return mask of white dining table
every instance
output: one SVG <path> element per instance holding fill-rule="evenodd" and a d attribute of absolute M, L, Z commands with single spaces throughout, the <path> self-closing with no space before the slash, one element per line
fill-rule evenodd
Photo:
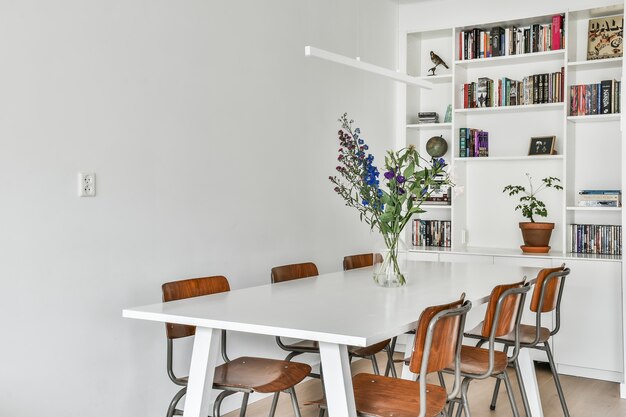
<path fill-rule="evenodd" d="M 342 272 L 327 273 L 314 277 L 235 290 L 229 292 L 139 307 L 123 309 L 123 317 L 196 326 L 184 411 L 184 417 L 206 417 L 211 409 L 213 377 L 218 358 L 220 329 L 259 334 L 319 341 L 326 397 L 330 417 L 356 417 L 356 412 L 347 346 L 367 346 L 404 333 L 415 328 L 420 313 L 428 306 L 447 303 L 459 298 L 463 291 L 475 307 L 486 302 L 493 287 L 500 284 L 517 282 L 524 277 L 534 281 L 540 268 L 459 263 L 408 261 L 407 266 L 407 284 L 399 288 L 382 288 L 373 283 L 371 267 Z M 533 417 L 542 417 L 542 411 L 533 363 L 527 349 L 522 349 L 519 359 Z"/>

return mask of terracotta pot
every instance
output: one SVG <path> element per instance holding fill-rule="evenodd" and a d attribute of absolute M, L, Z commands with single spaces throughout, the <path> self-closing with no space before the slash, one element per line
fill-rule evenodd
<path fill-rule="evenodd" d="M 525 245 L 521 247 L 524 252 L 540 253 L 544 253 L 550 250 L 549 244 L 552 231 L 554 228 L 554 223 L 540 222 L 520 222 L 519 224 Z"/>

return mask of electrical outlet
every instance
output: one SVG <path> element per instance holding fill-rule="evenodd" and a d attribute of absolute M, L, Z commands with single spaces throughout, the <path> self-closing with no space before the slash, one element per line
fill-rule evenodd
<path fill-rule="evenodd" d="M 95 197 L 96 193 L 95 173 L 78 173 L 78 197 Z"/>

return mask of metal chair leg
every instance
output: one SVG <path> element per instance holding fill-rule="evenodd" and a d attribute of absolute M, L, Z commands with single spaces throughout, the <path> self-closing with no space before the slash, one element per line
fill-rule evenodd
<path fill-rule="evenodd" d="M 295 417 L 301 417 L 301 413 L 299 407 L 296 395 L 295 388 L 291 387 L 288 391 L 291 397 L 291 399 Z"/>
<path fill-rule="evenodd" d="M 249 395 L 248 391 L 243 393 L 242 405 L 241 405 L 239 417 L 245 417 L 246 412 L 248 403 Z"/>
<path fill-rule="evenodd" d="M 373 369 L 375 375 L 380 375 L 380 371 L 378 365 L 375 355 L 372 355 L 368 358 L 371 360 Z"/>
<path fill-rule="evenodd" d="M 445 390 L 446 386 L 445 381 L 443 376 L 443 372 L 439 371 L 438 373 L 437 371 L 439 382 L 440 382 L 440 386 L 444 388 Z"/>
<path fill-rule="evenodd" d="M 468 393 L 469 384 L 472 380 L 468 378 L 465 378 L 462 383 L 461 388 L 462 408 L 460 405 L 459 408 L 459 413 L 456 415 L 460 415 L 461 408 L 463 410 L 464 414 L 465 417 L 471 417 L 471 415 L 469 405 L 468 397 L 467 393 Z M 519 416 L 514 416 L 517 417 Z"/>
<path fill-rule="evenodd" d="M 388 345 L 385 349 L 387 356 L 387 364 L 385 372 L 385 376 L 389 376 L 389 371 L 390 373 L 393 378 L 398 378 L 397 373 L 393 360 L 393 352 L 391 346 Z"/>
<path fill-rule="evenodd" d="M 519 413 L 513 394 L 511 383 L 505 368 L 505 370 L 501 375 L 503 380 L 504 380 L 507 393 L 510 402 L 514 417 L 519 417 Z"/>
<path fill-rule="evenodd" d="M 320 408 L 319 412 L 318 417 L 324 417 L 325 413 L 325 409 L 321 407 Z"/>
<path fill-rule="evenodd" d="M 518 359 L 516 358 L 513 364 L 515 371 L 517 381 L 520 389 L 525 413 L 526 417 L 531 417 L 530 408 L 527 395 L 525 389 L 524 383 L 522 378 L 520 369 Z"/>
<path fill-rule="evenodd" d="M 279 397 L 280 391 L 278 391 L 274 393 L 270 409 L 269 416 L 270 417 L 274 417 L 278 401 Z"/>
<path fill-rule="evenodd" d="M 553 376 L 557 390 L 558 395 L 560 400 L 565 417 L 569 417 L 570 415 L 566 403 L 564 395 L 554 361 L 554 360 L 548 341 L 544 342 L 544 343 L 550 366 Z"/>
<path fill-rule="evenodd" d="M 182 389 L 178 391 L 171 401 L 166 414 L 166 417 L 170 417 L 174 416 L 176 410 L 176 406 L 180 400 L 186 393 L 186 387 L 183 387 Z"/>
<path fill-rule="evenodd" d="M 304 352 L 291 352 L 286 356 L 285 361 L 291 361 L 294 357 L 299 355 L 303 353 Z"/>
<path fill-rule="evenodd" d="M 500 386 L 501 382 L 501 378 L 496 378 L 496 380 L 494 390 L 492 397 L 492 400 L 490 406 L 490 410 L 493 410 L 492 411 L 496 409 L 496 404 L 499 393 Z M 508 346 L 504 345 L 503 352 L 508 355 Z"/>
<path fill-rule="evenodd" d="M 213 417 L 220 417 L 220 410 L 221 404 L 224 398 L 235 393 L 236 392 L 230 391 L 222 391 L 216 398 L 213 409 Z"/>
<path fill-rule="evenodd" d="M 397 337 L 393 337 L 390 343 L 385 349 L 387 352 L 388 360 L 385 371 L 385 376 L 389 376 L 390 371 L 391 375 L 395 378 L 397 378 L 397 374 L 395 368 L 395 366 L 393 360 L 393 355 L 395 351 L 396 341 L 397 343 Z"/>

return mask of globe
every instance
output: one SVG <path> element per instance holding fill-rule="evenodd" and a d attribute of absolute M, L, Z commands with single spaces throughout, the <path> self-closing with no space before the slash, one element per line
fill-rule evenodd
<path fill-rule="evenodd" d="M 448 149 L 448 145 L 446 140 L 441 136 L 433 136 L 427 141 L 426 146 L 426 151 L 431 157 L 436 158 L 442 157 L 446 153 Z"/>

